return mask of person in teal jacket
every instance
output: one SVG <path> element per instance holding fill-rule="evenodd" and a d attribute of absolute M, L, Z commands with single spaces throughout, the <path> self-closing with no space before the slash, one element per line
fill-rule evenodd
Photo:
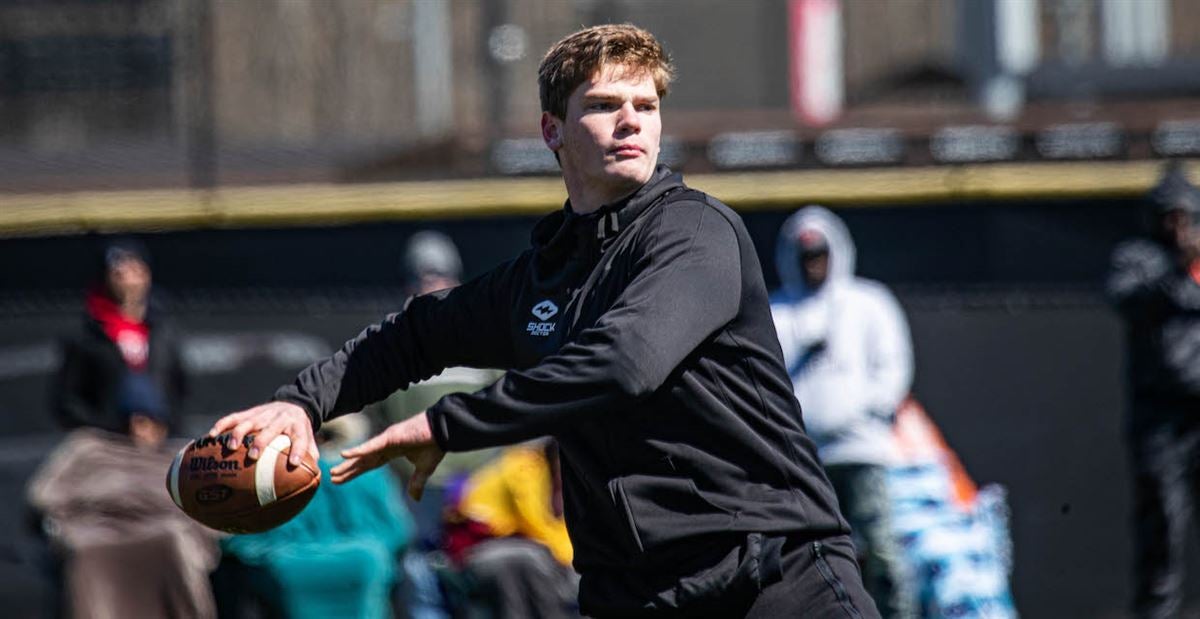
<path fill-rule="evenodd" d="M 368 619 L 391 617 L 392 590 L 401 580 L 400 560 L 414 533 L 413 521 L 397 490 L 397 483 L 388 467 L 377 469 L 347 485 L 328 484 L 341 445 L 357 443 L 368 431 L 360 417 L 345 417 L 322 427 L 321 434 L 331 449 L 323 449 L 319 464 L 323 482 L 309 505 L 289 522 L 263 533 L 233 536 L 221 541 L 222 550 L 249 567 L 248 587 L 270 613 L 291 619 L 338 617 Z"/>

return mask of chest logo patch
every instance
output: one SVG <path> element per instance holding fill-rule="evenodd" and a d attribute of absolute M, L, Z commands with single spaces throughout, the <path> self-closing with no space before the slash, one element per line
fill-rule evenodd
<path fill-rule="evenodd" d="M 558 307 L 551 300 L 545 300 L 532 307 L 532 314 L 540 320 L 545 321 L 550 319 L 558 313 Z"/>
<path fill-rule="evenodd" d="M 526 329 L 530 335 L 541 337 L 549 337 L 554 331 L 555 327 L 555 323 L 547 322 L 559 312 L 558 308 L 556 304 L 549 300 L 545 300 L 540 302 L 532 308 L 531 313 L 541 322 L 529 322 Z"/>

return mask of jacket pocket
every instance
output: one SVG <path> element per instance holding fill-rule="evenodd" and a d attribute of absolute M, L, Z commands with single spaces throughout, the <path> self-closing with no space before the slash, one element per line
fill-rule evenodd
<path fill-rule="evenodd" d="M 619 514 L 623 519 L 627 532 L 632 540 L 638 552 L 645 552 L 645 548 L 640 537 L 635 519 L 623 486 L 621 477 L 613 480 L 609 484 L 609 488 L 613 501 L 617 508 Z"/>
<path fill-rule="evenodd" d="M 727 531 L 738 515 L 707 500 L 690 479 L 674 477 L 642 475 L 631 475 L 615 479 L 610 485 L 614 500 L 623 514 L 638 551 L 645 552 L 666 543 L 684 538 Z"/>
<path fill-rule="evenodd" d="M 751 533 L 739 539 L 729 538 L 729 544 L 701 545 L 703 560 L 698 563 L 694 559 L 642 572 L 621 571 L 593 582 L 585 579 L 580 591 L 580 605 L 584 613 L 591 616 L 634 617 L 663 616 L 733 617 L 744 614 L 749 602 L 766 587 L 782 579 L 782 548 L 786 538 L 765 536 L 760 533 Z"/>
<path fill-rule="evenodd" d="M 695 608 L 701 604 L 707 605 L 733 602 L 755 596 L 767 586 L 782 580 L 782 548 L 786 538 L 779 537 L 769 538 L 760 533 L 750 533 L 745 539 L 744 543 L 709 570 L 681 579 L 675 589 L 676 604 L 680 609 Z"/>

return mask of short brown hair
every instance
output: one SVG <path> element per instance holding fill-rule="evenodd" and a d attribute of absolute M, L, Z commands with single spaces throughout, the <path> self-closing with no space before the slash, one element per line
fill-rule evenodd
<path fill-rule="evenodd" d="M 561 119 L 566 117 L 567 102 L 572 92 L 581 84 L 591 78 L 605 65 L 622 65 L 636 73 L 650 73 L 660 98 L 666 97 L 674 71 L 669 55 L 650 32 L 630 24 L 595 26 L 578 31 L 564 38 L 550 48 L 542 60 L 538 73 L 538 79 L 541 108 Z"/>

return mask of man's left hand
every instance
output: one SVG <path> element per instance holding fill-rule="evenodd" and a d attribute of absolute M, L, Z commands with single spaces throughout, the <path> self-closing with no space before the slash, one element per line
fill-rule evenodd
<path fill-rule="evenodd" d="M 445 455 L 434 441 L 429 422 L 424 412 L 404 421 L 391 425 L 382 432 L 358 446 L 340 452 L 346 460 L 332 469 L 332 481 L 340 485 L 397 457 L 403 456 L 413 464 L 415 469 L 408 483 L 408 493 L 415 500 L 420 500 L 427 481 Z"/>

